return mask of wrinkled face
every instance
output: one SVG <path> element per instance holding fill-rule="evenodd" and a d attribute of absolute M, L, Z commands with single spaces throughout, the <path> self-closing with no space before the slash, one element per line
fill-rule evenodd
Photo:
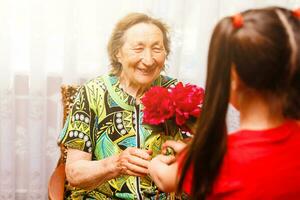
<path fill-rule="evenodd" d="M 165 60 L 166 56 L 166 52 L 163 43 L 163 34 L 159 28 L 152 24 L 140 23 L 131 27 L 125 32 L 124 37 L 124 43 L 117 55 L 118 60 L 122 65 L 122 69 L 121 76 L 131 83 L 131 84 L 143 86 L 149 86 L 159 75 L 164 65 Z"/>

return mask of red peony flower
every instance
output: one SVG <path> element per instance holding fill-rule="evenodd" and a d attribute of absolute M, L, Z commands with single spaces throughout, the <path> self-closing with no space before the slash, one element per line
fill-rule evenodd
<path fill-rule="evenodd" d="M 175 112 L 176 124 L 180 126 L 186 123 L 186 119 L 187 121 L 191 116 L 196 117 L 200 116 L 201 108 L 202 103 L 203 105 L 204 92 L 203 88 L 198 87 L 195 85 L 188 84 L 184 86 L 180 81 L 170 92 L 171 94 L 171 98 L 173 99 L 175 108 Z"/>
<path fill-rule="evenodd" d="M 168 119 L 174 115 L 174 106 L 170 94 L 166 88 L 155 86 L 150 89 L 144 96 L 141 100 L 144 106 L 144 110 L 143 122 L 146 123 L 154 125 L 159 125 L 157 124 L 163 123 Z"/>
<path fill-rule="evenodd" d="M 153 87 L 147 92 L 141 100 L 144 106 L 144 111 L 143 122 L 147 124 L 156 125 L 163 123 L 166 125 L 170 122 L 175 125 L 175 122 L 183 130 L 191 131 L 195 122 L 196 117 L 200 116 L 201 108 L 203 103 L 204 95 L 204 89 L 190 84 L 184 85 L 180 82 L 173 88 L 169 89 L 157 86 Z M 174 121 L 169 120 L 173 119 Z M 168 130 L 165 131 L 168 132 Z"/>

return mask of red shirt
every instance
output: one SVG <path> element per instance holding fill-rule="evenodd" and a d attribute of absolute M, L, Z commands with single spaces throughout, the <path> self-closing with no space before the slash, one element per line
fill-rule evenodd
<path fill-rule="evenodd" d="M 244 200 L 249 199 L 253 200 L 258 199 L 269 200 L 267 199 L 300 200 L 300 125 L 292 121 L 288 121 L 279 127 L 262 131 L 242 130 L 228 136 L 228 147 L 220 173 L 215 183 L 212 194 L 207 198 L 211 200 L 220 199 L 225 200 Z M 188 173 L 184 182 L 183 188 L 186 193 L 191 194 L 192 172 L 192 168 Z M 179 166 L 182 166 L 182 158 L 179 158 Z"/>

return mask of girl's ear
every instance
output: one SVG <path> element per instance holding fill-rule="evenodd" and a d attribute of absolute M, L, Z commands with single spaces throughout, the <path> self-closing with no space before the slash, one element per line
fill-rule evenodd
<path fill-rule="evenodd" d="M 241 87 L 242 83 L 237 73 L 235 64 L 232 64 L 231 69 L 231 76 L 230 93 L 230 102 L 238 111 L 239 109 L 239 94 Z"/>

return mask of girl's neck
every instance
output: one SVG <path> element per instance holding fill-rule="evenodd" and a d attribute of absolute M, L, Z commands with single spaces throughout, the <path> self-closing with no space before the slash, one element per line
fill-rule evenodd
<path fill-rule="evenodd" d="M 240 98 L 239 111 L 240 109 L 240 129 L 260 130 L 272 128 L 276 127 L 282 124 L 285 120 L 285 119 L 282 113 L 282 105 L 278 99 L 271 97 L 262 96 L 255 94 L 250 93 Z"/>

